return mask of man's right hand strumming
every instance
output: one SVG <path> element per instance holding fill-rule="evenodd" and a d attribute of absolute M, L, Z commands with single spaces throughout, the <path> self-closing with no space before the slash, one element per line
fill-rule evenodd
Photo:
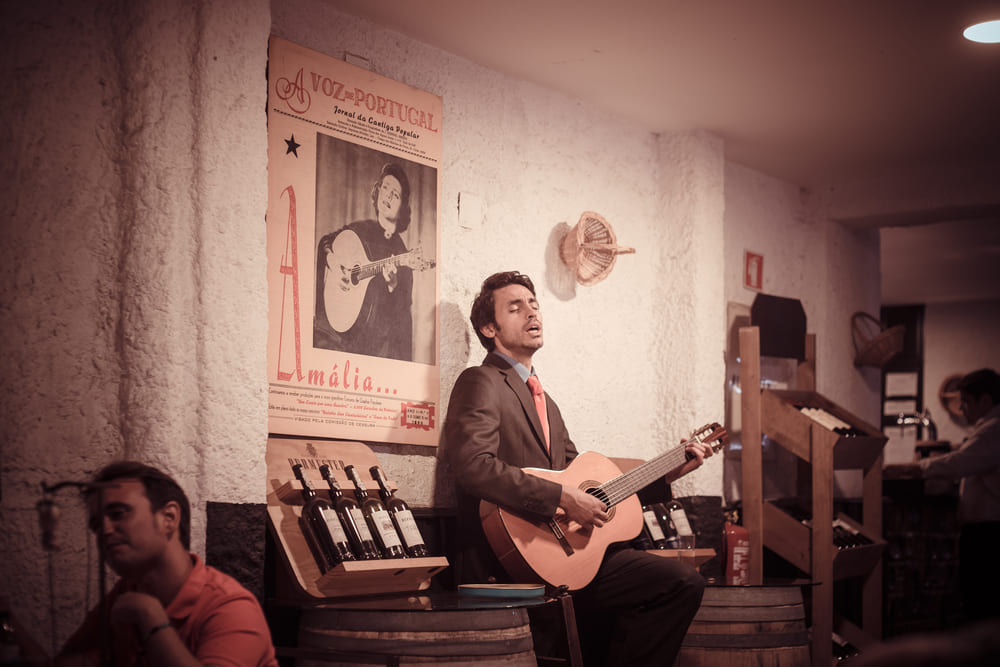
<path fill-rule="evenodd" d="M 559 518 L 565 521 L 574 521 L 585 528 L 600 527 L 610 518 L 607 512 L 607 508 L 603 502 L 594 496 L 576 487 L 563 486 L 559 503 L 559 507 L 565 515 Z"/>

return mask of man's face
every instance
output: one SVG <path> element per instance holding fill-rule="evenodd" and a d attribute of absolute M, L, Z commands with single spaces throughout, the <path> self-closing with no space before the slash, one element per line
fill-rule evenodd
<path fill-rule="evenodd" d="M 483 334 L 494 339 L 497 350 L 524 363 L 524 358 L 528 357 L 530 366 L 530 356 L 543 345 L 542 320 L 538 303 L 531 291 L 522 285 L 512 284 L 494 291 L 494 322 L 482 327 Z"/>
<path fill-rule="evenodd" d="M 399 215 L 401 204 L 402 187 L 398 179 L 392 175 L 388 175 L 383 178 L 380 186 L 377 199 L 378 203 L 378 212 L 380 217 L 388 220 L 395 221 Z"/>
<path fill-rule="evenodd" d="M 961 409 L 966 419 L 970 425 L 974 424 L 981 418 L 987 414 L 993 407 L 993 401 L 989 394 L 984 394 L 977 398 L 962 391 L 961 396 Z"/>
<path fill-rule="evenodd" d="M 90 499 L 90 524 L 96 535 L 106 561 L 116 573 L 124 577 L 138 576 L 149 569 L 161 556 L 166 548 L 171 531 L 176 531 L 179 512 L 175 503 L 170 503 L 154 513 L 141 481 L 137 479 L 124 478 L 115 481 L 101 489 L 101 493 Z"/>

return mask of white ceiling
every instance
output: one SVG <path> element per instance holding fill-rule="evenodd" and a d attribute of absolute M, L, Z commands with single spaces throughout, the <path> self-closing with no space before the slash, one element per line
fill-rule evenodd
<path fill-rule="evenodd" d="M 887 303 L 922 302 L 945 297 L 922 292 L 924 284 L 936 283 L 934 270 L 953 271 L 955 261 L 943 261 L 940 242 L 957 237 L 952 222 L 977 244 L 956 249 L 967 265 L 983 254 L 996 266 L 1000 247 L 995 230 L 1000 224 L 1000 102 L 1000 45 L 972 44 L 961 37 L 962 28 L 978 20 L 1000 17 L 1000 1 L 930 0 L 803 1 L 799 0 L 519 0 L 330 0 L 338 8 L 479 64 L 565 93 L 612 112 L 656 133 L 701 128 L 724 138 L 728 159 L 797 184 L 812 192 L 868 191 L 869 210 L 852 208 L 839 218 L 857 226 L 931 224 L 918 236 L 925 244 L 907 243 L 905 262 L 886 257 L 901 235 L 887 241 L 884 282 L 897 284 Z M 1000 269 L 973 274 L 993 280 L 988 298 L 1000 298 Z M 950 290 L 948 300 L 981 298 L 981 284 L 975 295 L 959 285 Z M 912 264 L 917 253 L 918 276 L 895 275 Z M 878 191 L 882 182 L 893 184 L 890 191 Z"/>

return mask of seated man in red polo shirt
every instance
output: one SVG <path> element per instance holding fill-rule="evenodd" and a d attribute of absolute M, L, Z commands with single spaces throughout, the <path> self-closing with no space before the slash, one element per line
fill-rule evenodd
<path fill-rule="evenodd" d="M 190 505 L 183 491 L 171 477 L 152 467 L 128 460 L 110 464 L 96 474 L 89 502 L 91 523 L 107 563 L 121 578 L 106 597 L 107 618 L 103 624 L 99 608 L 93 609 L 57 656 L 56 665 L 98 665 L 102 654 L 110 665 L 139 665 L 181 667 L 189 665 L 216 665 L 222 667 L 277 667 L 272 641 L 261 607 L 255 597 L 234 579 L 205 564 L 189 550 L 190 528 Z"/>

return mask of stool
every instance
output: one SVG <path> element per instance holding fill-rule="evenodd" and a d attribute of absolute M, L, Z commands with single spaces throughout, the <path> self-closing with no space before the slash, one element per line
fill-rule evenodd
<path fill-rule="evenodd" d="M 561 631 L 562 635 L 561 639 L 564 643 L 565 657 L 541 655 L 535 654 L 539 665 L 565 664 L 571 667 L 583 667 L 582 654 L 578 634 L 574 607 L 572 597 L 568 590 L 568 586 L 560 586 L 555 596 L 555 600 L 559 603 L 558 613 L 559 615 L 558 624 L 562 626 Z M 536 624 L 533 624 L 533 632 Z M 541 611 L 541 607 L 536 610 Z"/>

